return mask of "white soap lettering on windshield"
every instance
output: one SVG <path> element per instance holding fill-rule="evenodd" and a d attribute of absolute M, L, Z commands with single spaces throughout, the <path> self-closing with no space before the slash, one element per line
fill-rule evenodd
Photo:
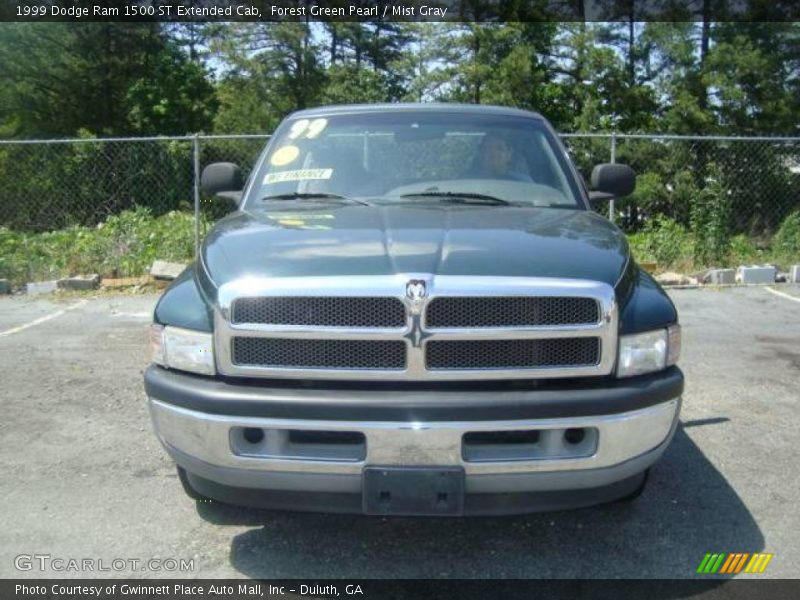
<path fill-rule="evenodd" d="M 311 180 L 325 180 L 330 179 L 333 173 L 333 168 L 325 168 L 321 169 L 305 169 L 279 172 L 275 173 L 270 173 L 265 176 L 263 182 L 265 184 L 290 181 Z"/>
<path fill-rule="evenodd" d="M 287 137 L 292 140 L 296 139 L 303 134 L 309 125 L 310 121 L 307 119 L 301 119 L 292 124 L 290 131 Z"/>

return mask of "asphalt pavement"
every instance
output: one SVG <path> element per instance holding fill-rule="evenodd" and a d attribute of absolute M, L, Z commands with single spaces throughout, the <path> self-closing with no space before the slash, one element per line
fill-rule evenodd
<path fill-rule="evenodd" d="M 152 433 L 142 385 L 146 329 L 157 296 L 0 297 L 0 460 L 5 472 L 0 484 L 3 506 L 0 524 L 0 577 L 134 576 L 138 577 L 381 578 L 442 577 L 460 578 L 623 577 L 690 578 L 706 552 L 769 552 L 775 555 L 762 577 L 793 577 L 799 553 L 800 510 L 796 499 L 800 496 L 800 286 L 782 285 L 775 294 L 763 287 L 672 290 L 684 330 L 682 364 L 687 380 L 680 428 L 669 450 L 653 470 L 647 490 L 635 503 L 505 518 L 441 519 L 387 518 L 259 511 L 192 502 L 182 491 L 173 466 Z M 182 559 L 194 561 L 190 572 L 143 569 L 139 566 L 93 573 L 15 568 L 15 557 L 36 554 L 59 558 L 102 560 L 106 568 L 114 560 Z"/>

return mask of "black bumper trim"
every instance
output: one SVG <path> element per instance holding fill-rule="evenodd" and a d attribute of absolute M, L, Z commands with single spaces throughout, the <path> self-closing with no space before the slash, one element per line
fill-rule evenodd
<path fill-rule="evenodd" d="M 145 390 L 149 397 L 176 406 L 200 412 L 233 416 L 354 421 L 474 421 L 572 417 L 615 414 L 644 408 L 679 397 L 683 393 L 684 380 L 682 372 L 676 366 L 655 374 L 626 379 L 604 381 L 602 386 L 579 385 L 555 389 L 528 390 L 466 391 L 444 390 L 359 390 L 240 385 L 217 379 L 172 371 L 151 364 L 144 373 Z"/>
<path fill-rule="evenodd" d="M 463 512 L 453 516 L 501 516 L 582 508 L 612 502 L 633 494 L 643 486 L 648 473 L 644 471 L 629 478 L 600 487 L 582 489 L 527 492 L 477 494 L 466 494 L 463 500 Z M 228 486 L 188 473 L 189 482 L 194 490 L 213 501 L 238 506 L 271 510 L 305 511 L 329 513 L 364 514 L 362 503 L 362 494 L 265 490 Z M 439 517 L 452 515 L 435 515 Z"/>

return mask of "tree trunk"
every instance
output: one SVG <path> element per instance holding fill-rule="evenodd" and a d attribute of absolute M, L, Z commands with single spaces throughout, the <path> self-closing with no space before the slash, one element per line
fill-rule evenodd
<path fill-rule="evenodd" d="M 631 86 L 635 85 L 635 18 L 633 0 L 630 0 L 629 6 L 630 8 L 628 28 L 628 79 Z"/>
<path fill-rule="evenodd" d="M 700 52 L 698 90 L 698 106 L 704 110 L 708 107 L 708 95 L 707 90 L 701 79 L 703 72 L 710 45 L 710 33 L 711 21 L 710 6 L 711 0 L 703 0 L 702 26 Z"/>
<path fill-rule="evenodd" d="M 478 63 L 479 55 L 481 47 L 480 34 L 476 31 L 473 37 L 473 64 L 477 65 Z M 476 79 L 475 83 L 473 100 L 476 105 L 481 103 L 481 83 L 480 76 Z"/>

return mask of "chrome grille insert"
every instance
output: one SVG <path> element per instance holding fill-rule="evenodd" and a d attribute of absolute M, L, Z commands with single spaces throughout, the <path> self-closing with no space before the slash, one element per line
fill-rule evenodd
<path fill-rule="evenodd" d="M 608 375 L 613 371 L 617 350 L 618 307 L 613 286 L 602 282 L 551 278 L 433 275 L 429 273 L 403 273 L 390 275 L 246 278 L 219 285 L 214 315 L 216 361 L 218 372 L 226 376 L 309 379 L 419 381 L 543 379 Z M 424 290 L 420 298 L 409 294 L 409 284 L 416 283 L 415 291 Z"/>
<path fill-rule="evenodd" d="M 235 365 L 263 367 L 327 369 L 357 369 L 403 370 L 406 364 L 406 345 L 404 341 L 312 339 L 294 339 L 251 337 L 233 337 L 232 342 L 232 360 Z"/>
<path fill-rule="evenodd" d="M 277 296 L 273 297 L 259 297 L 239 298 L 234 301 L 231 312 L 231 320 L 233 324 L 260 324 L 329 327 L 379 328 L 400 328 L 405 326 L 406 322 L 405 308 L 403 302 L 397 298 L 387 297 L 314 297 Z"/>
<path fill-rule="evenodd" d="M 594 324 L 600 321 L 600 307 L 596 299 L 583 297 L 488 297 L 439 297 L 431 300 L 426 311 L 426 327 L 432 329 L 457 328 L 520 327 Z"/>
<path fill-rule="evenodd" d="M 568 338 L 517 340 L 473 340 L 429 341 L 426 346 L 426 368 L 434 370 L 438 369 L 455 370 L 522 369 L 529 369 L 559 367 L 581 367 L 598 365 L 600 357 L 600 339 L 595 337 Z"/>

